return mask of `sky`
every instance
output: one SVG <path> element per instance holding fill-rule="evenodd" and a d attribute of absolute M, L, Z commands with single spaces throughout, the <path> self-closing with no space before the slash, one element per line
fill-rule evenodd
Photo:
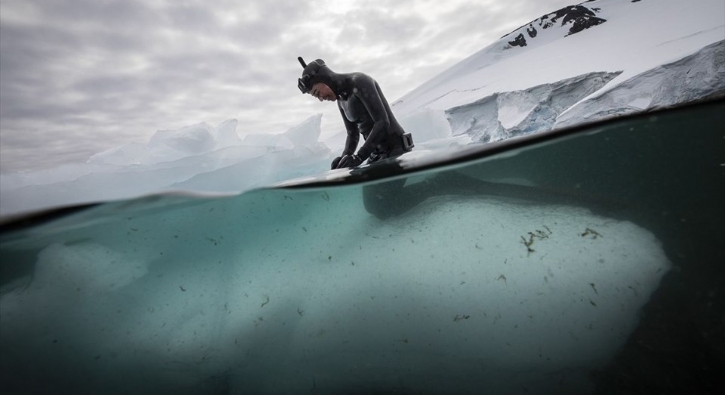
<path fill-rule="evenodd" d="M 176 129 L 201 122 L 216 125 L 230 118 L 239 119 L 238 133 L 281 133 L 318 113 L 323 113 L 322 134 L 331 135 L 343 128 L 336 105 L 301 94 L 296 85 L 302 69 L 296 58 L 301 55 L 307 62 L 321 57 L 336 72 L 364 72 L 377 80 L 391 103 L 436 75 L 522 25 L 542 15 L 580 1 L 558 0 L 418 0 L 317 0 L 215 0 L 0 0 L 0 173 L 35 171 L 68 163 L 83 163 L 94 154 L 126 143 L 147 141 L 156 130 Z"/>

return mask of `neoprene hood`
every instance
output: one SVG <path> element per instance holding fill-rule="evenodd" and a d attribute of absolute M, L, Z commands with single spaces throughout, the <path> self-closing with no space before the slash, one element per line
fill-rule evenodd
<path fill-rule="evenodd" d="M 301 56 L 297 58 L 304 69 L 302 73 L 302 77 L 298 79 L 298 87 L 303 94 L 309 92 L 312 88 L 314 84 L 320 82 L 324 83 L 330 87 L 336 95 L 340 95 L 341 81 L 342 83 L 340 76 L 330 70 L 321 58 L 306 64 Z"/>

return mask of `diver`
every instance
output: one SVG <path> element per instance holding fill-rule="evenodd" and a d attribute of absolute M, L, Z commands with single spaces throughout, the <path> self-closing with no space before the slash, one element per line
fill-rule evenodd
<path fill-rule="evenodd" d="M 334 158 L 330 169 L 350 168 L 360 166 L 366 159 L 369 164 L 383 159 L 396 157 L 412 150 L 414 145 L 411 134 L 405 132 L 395 117 L 377 82 L 369 76 L 359 72 L 340 74 L 333 72 L 321 58 L 307 64 L 298 56 L 299 61 L 304 69 L 302 75 L 298 80 L 298 86 L 302 93 L 308 93 L 321 101 L 336 101 L 347 132 L 347 139 L 341 156 Z M 361 134 L 366 140 L 355 154 Z"/>
<path fill-rule="evenodd" d="M 302 75 L 298 80 L 298 87 L 303 94 L 308 93 L 321 101 L 336 101 L 346 129 L 347 137 L 342 154 L 334 159 L 331 164 L 331 169 L 353 168 L 360 166 L 366 159 L 369 164 L 385 159 L 397 157 L 412 150 L 414 145 L 411 134 L 405 132 L 396 119 L 377 82 L 369 76 L 359 72 L 344 74 L 334 73 L 321 58 L 306 64 L 301 56 L 297 58 L 304 69 Z M 379 219 L 385 219 L 399 214 L 410 209 L 409 199 L 404 198 L 404 179 L 363 186 L 363 200 L 366 210 Z M 355 154 L 361 134 L 366 140 Z"/>

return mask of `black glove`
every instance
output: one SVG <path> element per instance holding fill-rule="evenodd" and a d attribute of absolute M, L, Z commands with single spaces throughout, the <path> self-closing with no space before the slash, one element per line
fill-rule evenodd
<path fill-rule="evenodd" d="M 340 160 L 337 168 L 351 168 L 359 166 L 363 161 L 359 156 L 355 155 L 345 155 Z"/>
<path fill-rule="evenodd" d="M 337 168 L 339 163 L 342 158 L 343 157 L 337 156 L 332 162 L 331 166 L 331 170 L 333 170 Z"/>

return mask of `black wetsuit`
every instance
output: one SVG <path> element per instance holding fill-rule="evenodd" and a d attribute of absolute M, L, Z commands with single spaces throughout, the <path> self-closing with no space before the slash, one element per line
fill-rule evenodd
<path fill-rule="evenodd" d="M 347 138 L 343 155 L 349 155 L 354 154 L 359 142 L 359 136 L 363 135 L 365 142 L 358 151 L 357 155 L 364 160 L 369 158 L 373 161 L 387 157 L 397 156 L 405 152 L 402 137 L 405 132 L 396 119 L 388 103 L 376 81 L 368 75 L 361 73 L 354 73 L 346 75 L 349 80 L 349 86 L 346 92 L 338 96 L 338 104 L 347 132 Z"/>
<path fill-rule="evenodd" d="M 337 96 L 337 101 L 347 132 L 347 139 L 342 155 L 354 155 L 359 142 L 359 135 L 363 135 L 365 142 L 357 152 L 357 156 L 363 161 L 367 159 L 371 162 L 384 158 L 397 156 L 409 150 L 403 142 L 404 131 L 393 114 L 388 103 L 376 81 L 368 75 L 361 73 L 338 74 L 329 69 L 321 59 L 310 63 L 305 67 L 301 84 L 309 90 L 316 82 L 322 82 L 329 86 Z"/>

